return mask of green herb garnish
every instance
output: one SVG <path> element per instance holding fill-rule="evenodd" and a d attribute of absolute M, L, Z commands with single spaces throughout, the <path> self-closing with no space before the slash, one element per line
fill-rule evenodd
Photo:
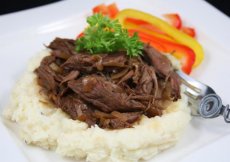
<path fill-rule="evenodd" d="M 126 51 L 128 56 L 137 56 L 141 54 L 142 54 L 143 44 L 144 43 L 140 42 L 137 33 L 130 37 L 127 30 L 122 28 L 123 27 L 119 24 L 118 20 L 112 20 L 109 18 L 100 14 L 95 14 L 87 18 L 87 22 L 90 26 L 86 28 L 84 32 L 84 36 L 76 40 L 76 50 L 79 51 L 86 51 L 92 54 L 107 53 L 111 53 L 119 51 Z"/>

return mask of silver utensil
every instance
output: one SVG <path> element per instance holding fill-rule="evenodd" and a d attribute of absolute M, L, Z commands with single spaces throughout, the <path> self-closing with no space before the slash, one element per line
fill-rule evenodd
<path fill-rule="evenodd" d="M 221 115 L 224 117 L 225 122 L 230 123 L 230 109 L 229 105 L 224 106 L 221 99 L 215 92 L 212 88 L 190 77 L 181 71 L 177 70 L 176 72 L 179 76 L 180 77 L 182 82 L 185 86 L 185 92 L 184 92 L 188 97 L 188 101 L 192 111 L 192 115 L 196 116 L 200 116 L 204 118 L 213 118 L 217 117 Z"/>

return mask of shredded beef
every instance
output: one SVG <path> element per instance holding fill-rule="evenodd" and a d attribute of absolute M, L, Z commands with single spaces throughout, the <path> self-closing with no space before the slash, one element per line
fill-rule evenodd
<path fill-rule="evenodd" d="M 179 97 L 180 99 L 180 80 L 179 80 L 177 75 L 173 70 L 173 68 L 169 59 L 158 51 L 147 44 L 144 47 L 145 56 L 146 56 L 151 64 L 156 70 L 159 76 L 161 76 L 164 78 L 169 79 L 171 84 L 170 83 L 171 92 L 171 96 L 173 99 L 173 101 L 176 101 Z"/>
<path fill-rule="evenodd" d="M 111 129 L 132 128 L 133 124 L 139 121 L 142 115 L 149 117 L 160 116 L 163 114 L 163 110 L 167 108 L 168 103 L 178 100 L 180 97 L 180 81 L 171 64 L 167 57 L 148 45 L 145 45 L 143 51 L 144 56 L 131 58 L 127 56 L 124 52 L 120 52 L 109 54 L 101 54 L 93 55 L 86 53 L 79 53 L 75 51 L 75 40 L 68 39 L 57 38 L 47 47 L 51 49 L 51 55 L 43 58 L 39 67 L 34 71 L 37 75 L 37 80 L 41 90 L 56 107 L 60 108 L 74 120 L 79 120 L 84 122 L 91 126 L 97 125 L 102 128 Z"/>
<path fill-rule="evenodd" d="M 106 80 L 105 78 L 98 76 L 88 75 L 90 76 L 83 77 L 77 80 L 73 80 L 68 82 L 68 87 L 69 87 L 79 96 L 85 101 L 92 104 L 93 105 L 98 109 L 104 112 L 110 113 L 110 112 L 114 111 L 127 112 L 140 111 L 144 111 L 145 107 L 143 104 L 137 101 L 130 99 L 126 92 L 119 86 Z"/>

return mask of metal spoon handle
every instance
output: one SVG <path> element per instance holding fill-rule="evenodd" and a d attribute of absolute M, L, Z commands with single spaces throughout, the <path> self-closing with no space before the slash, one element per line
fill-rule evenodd
<path fill-rule="evenodd" d="M 226 123 L 230 123 L 230 109 L 229 105 L 224 106 L 220 97 L 216 94 L 211 94 L 204 96 L 201 100 L 201 101 L 199 105 L 199 112 L 202 117 L 207 118 L 214 118 L 220 116 L 218 115 L 223 115 L 224 119 Z"/>
<path fill-rule="evenodd" d="M 222 114 L 224 118 L 226 123 L 230 123 L 230 109 L 229 105 L 223 106 L 224 107 L 223 110 L 224 108 L 223 114 Z"/>

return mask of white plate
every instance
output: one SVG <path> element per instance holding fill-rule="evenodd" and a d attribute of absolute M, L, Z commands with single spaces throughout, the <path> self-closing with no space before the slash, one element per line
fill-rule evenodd
<path fill-rule="evenodd" d="M 89 14 L 92 7 L 99 3 L 106 2 L 101 0 L 85 0 L 83 1 L 69 0 L 38 8 L 21 12 L 0 16 L 0 57 L 0 73 L 1 77 L 0 86 L 0 111 L 4 108 L 8 102 L 10 91 L 17 80 L 24 70 L 29 59 L 44 48 L 43 44 L 47 44 L 57 36 L 62 37 L 73 38 L 85 27 L 85 17 Z M 120 0 L 116 2 L 119 8 L 134 8 L 148 12 L 158 16 L 167 13 L 176 12 L 180 14 L 186 25 L 194 26 L 197 30 L 198 38 L 204 48 L 205 54 L 205 59 L 201 66 L 193 71 L 192 76 L 208 84 L 214 88 L 222 98 L 225 103 L 230 103 L 229 87 L 230 79 L 230 71 L 228 65 L 230 61 L 230 48 L 229 44 L 230 40 L 230 19 L 203 1 L 195 0 L 163 0 L 147 0 L 143 1 L 139 0 L 128 0 L 124 1 Z M 183 137 L 175 147 L 165 151 L 152 160 L 157 162 L 174 161 L 180 161 L 187 162 L 203 160 L 213 162 L 218 160 L 224 162 L 229 160 L 227 149 L 230 141 L 230 124 L 225 124 L 222 118 L 210 120 L 206 120 L 198 118 L 194 118 L 191 122 Z M 25 145 L 19 138 L 15 136 L 11 130 L 7 128 L 0 122 L 0 153 L 1 161 L 15 161 L 20 162 L 31 161 L 35 162 L 66 161 L 72 161 L 62 157 L 51 151 L 46 151 L 39 148 Z M 112 1 L 106 1 L 107 4 Z"/>

